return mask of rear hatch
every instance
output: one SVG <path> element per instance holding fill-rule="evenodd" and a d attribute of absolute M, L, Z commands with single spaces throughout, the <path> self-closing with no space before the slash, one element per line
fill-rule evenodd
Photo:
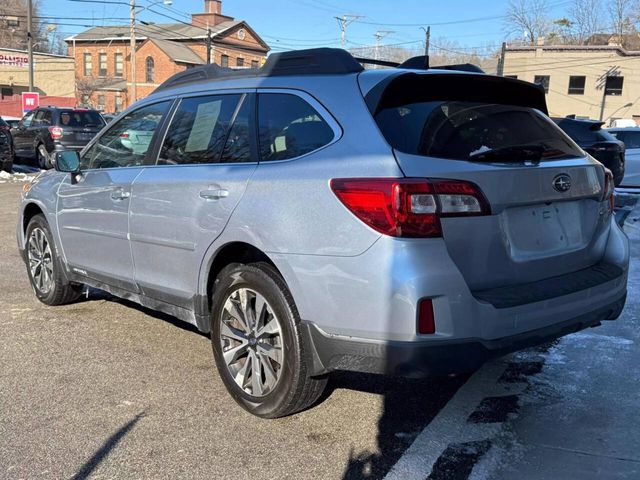
<path fill-rule="evenodd" d="M 65 146 L 79 148 L 85 145 L 101 130 L 105 123 L 100 114 L 96 110 L 76 109 L 61 109 L 59 112 L 59 118 L 57 124 L 62 131 L 61 135 L 54 135 L 54 139 Z"/>
<path fill-rule="evenodd" d="M 490 206 L 489 215 L 441 218 L 443 237 L 448 251 L 472 291 L 529 283 L 574 272 L 593 266 L 601 261 L 609 230 L 609 215 L 604 212 L 605 173 L 601 165 L 585 156 L 578 146 L 547 117 L 543 93 L 535 85 L 497 77 L 464 74 L 403 72 L 387 83 L 384 88 L 374 87 L 365 98 L 382 133 L 393 148 L 398 164 L 407 177 L 454 179 L 473 183 L 482 191 Z"/>

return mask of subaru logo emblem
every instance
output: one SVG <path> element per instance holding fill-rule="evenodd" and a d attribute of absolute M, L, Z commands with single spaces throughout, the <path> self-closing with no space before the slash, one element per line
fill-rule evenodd
<path fill-rule="evenodd" d="M 568 191 L 571 187 L 571 177 L 566 174 L 560 174 L 555 176 L 552 183 L 555 190 L 563 193 Z"/>

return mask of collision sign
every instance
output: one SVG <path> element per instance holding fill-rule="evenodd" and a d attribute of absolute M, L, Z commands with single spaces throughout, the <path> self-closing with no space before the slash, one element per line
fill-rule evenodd
<path fill-rule="evenodd" d="M 8 65 L 22 67 L 27 68 L 29 64 L 29 58 L 26 56 L 16 55 L 12 55 L 0 54 L 0 65 Z"/>

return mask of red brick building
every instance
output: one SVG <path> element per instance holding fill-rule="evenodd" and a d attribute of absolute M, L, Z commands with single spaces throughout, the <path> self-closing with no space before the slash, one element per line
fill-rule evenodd
<path fill-rule="evenodd" d="M 221 14 L 221 0 L 204 0 L 205 12 L 191 15 L 191 23 L 180 23 L 135 25 L 136 51 L 136 78 L 132 79 L 130 64 L 130 26 L 111 26 L 95 27 L 66 39 L 69 49 L 69 55 L 75 58 L 76 97 L 80 105 L 89 105 L 107 112 L 119 112 L 132 103 L 132 83 L 136 82 L 136 99 L 145 97 L 170 76 L 191 67 L 206 63 L 208 29 L 211 36 L 211 63 L 237 68 L 261 66 L 270 48 L 247 23 Z"/>

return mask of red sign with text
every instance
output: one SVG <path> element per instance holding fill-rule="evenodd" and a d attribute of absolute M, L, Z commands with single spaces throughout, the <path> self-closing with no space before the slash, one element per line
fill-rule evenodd
<path fill-rule="evenodd" d="M 23 112 L 27 112 L 38 107 L 39 105 L 39 93 L 35 92 L 22 92 L 22 108 Z"/>

